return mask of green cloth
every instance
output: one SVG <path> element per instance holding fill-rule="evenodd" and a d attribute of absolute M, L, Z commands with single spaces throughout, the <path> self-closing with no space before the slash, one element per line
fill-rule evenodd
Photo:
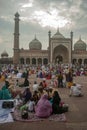
<path fill-rule="evenodd" d="M 5 85 L 4 85 L 0 91 L 0 100 L 8 99 L 12 99 L 11 94 L 8 89 L 7 89 Z"/>
<path fill-rule="evenodd" d="M 2 90 L 2 99 L 11 99 L 11 95 L 8 89 L 4 89 L 6 90 Z"/>
<path fill-rule="evenodd" d="M 5 84 L 2 88 L 2 90 L 8 89 L 7 88 Z"/>
<path fill-rule="evenodd" d="M 21 106 L 20 109 L 22 111 L 27 109 L 26 103 L 25 105 Z"/>

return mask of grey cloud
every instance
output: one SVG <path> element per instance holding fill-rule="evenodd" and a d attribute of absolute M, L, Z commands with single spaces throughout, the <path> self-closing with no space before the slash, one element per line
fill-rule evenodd
<path fill-rule="evenodd" d="M 9 15 L 7 16 L 12 15 L 18 11 L 19 11 L 21 1 L 22 2 L 24 2 L 24 0 L 13 0 L 15 1 L 11 0 L 8 1 L 4 0 L 0 0 L 0 15 Z M 25 0 L 25 1 L 26 1 L 27 0 Z"/>
<path fill-rule="evenodd" d="M 81 3 L 83 4 L 80 5 L 80 7 L 84 12 L 86 11 L 87 13 L 87 0 L 83 0 L 85 1 Z"/>
<path fill-rule="evenodd" d="M 64 7 L 62 6 L 70 7 L 72 4 L 73 3 L 72 0 L 61 0 L 63 1 L 59 0 L 37 0 L 36 3 L 37 4 L 39 4 L 37 5 L 42 7 L 42 8 L 46 7 L 44 8 L 48 8 L 52 5 L 55 7 L 59 8 L 60 6 Z M 61 9 L 62 9 L 62 8 L 61 7 Z"/>
<path fill-rule="evenodd" d="M 26 48 L 30 47 L 29 46 L 29 42 L 33 40 L 36 34 L 37 39 L 42 42 L 42 46 L 44 46 L 44 44 L 47 44 L 48 36 L 48 30 L 46 30 L 43 28 L 41 28 L 41 25 L 40 27 L 38 23 L 37 25 L 35 24 L 29 23 L 31 24 L 27 23 L 27 25 L 23 24 L 22 20 L 21 22 L 20 20 L 20 46 Z"/>

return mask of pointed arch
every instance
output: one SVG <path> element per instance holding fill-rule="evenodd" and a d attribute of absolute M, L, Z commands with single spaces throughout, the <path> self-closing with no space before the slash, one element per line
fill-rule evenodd
<path fill-rule="evenodd" d="M 42 59 L 40 58 L 37 59 L 38 64 L 42 65 L 40 64 L 42 64 Z"/>
<path fill-rule="evenodd" d="M 20 58 L 20 64 L 24 64 L 24 58 Z"/>
<path fill-rule="evenodd" d="M 73 59 L 72 62 L 74 64 L 76 64 L 77 60 L 78 59 Z"/>
<path fill-rule="evenodd" d="M 43 64 L 46 64 L 44 65 L 48 64 L 48 59 L 46 58 L 43 59 Z"/>
<path fill-rule="evenodd" d="M 59 45 L 55 47 L 53 53 L 53 61 L 54 63 L 58 63 L 58 61 L 64 63 L 68 63 L 69 61 L 69 52 L 67 48 L 63 45 Z"/>
<path fill-rule="evenodd" d="M 30 64 L 30 58 L 26 58 L 26 64 Z"/>
<path fill-rule="evenodd" d="M 84 64 L 87 64 L 87 59 L 84 59 Z"/>
<path fill-rule="evenodd" d="M 32 64 L 35 65 L 36 65 L 36 58 L 32 58 Z"/>
<path fill-rule="evenodd" d="M 78 59 L 78 62 L 81 66 L 82 62 L 82 59 Z"/>

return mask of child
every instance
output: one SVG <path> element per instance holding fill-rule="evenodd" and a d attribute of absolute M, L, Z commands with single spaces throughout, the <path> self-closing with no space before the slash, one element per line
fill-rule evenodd
<path fill-rule="evenodd" d="M 17 79 L 15 83 L 15 87 L 19 87 L 19 80 Z"/>
<path fill-rule="evenodd" d="M 35 108 L 34 110 L 35 106 L 35 103 L 33 98 L 30 99 L 30 100 L 26 105 L 28 109 L 29 112 L 34 112 Z"/>

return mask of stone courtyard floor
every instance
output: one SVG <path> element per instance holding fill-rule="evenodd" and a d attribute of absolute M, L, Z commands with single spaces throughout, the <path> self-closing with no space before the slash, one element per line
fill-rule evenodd
<path fill-rule="evenodd" d="M 22 122 L 16 122 L 16 121 L 12 123 L 0 124 L 0 130 L 87 130 L 87 78 L 86 76 L 82 76 L 80 77 L 74 77 L 74 82 L 78 83 L 83 85 L 82 90 L 84 94 L 84 96 L 82 97 L 69 97 L 69 89 L 67 88 L 58 88 L 58 90 L 62 99 L 65 103 L 69 104 L 69 111 L 66 113 L 65 113 L 67 120 L 66 122 L 62 122 L 50 121 L 47 120 L 39 122 L 28 122 L 30 123 Z M 31 82 L 32 82 L 35 80 L 33 79 Z"/>

